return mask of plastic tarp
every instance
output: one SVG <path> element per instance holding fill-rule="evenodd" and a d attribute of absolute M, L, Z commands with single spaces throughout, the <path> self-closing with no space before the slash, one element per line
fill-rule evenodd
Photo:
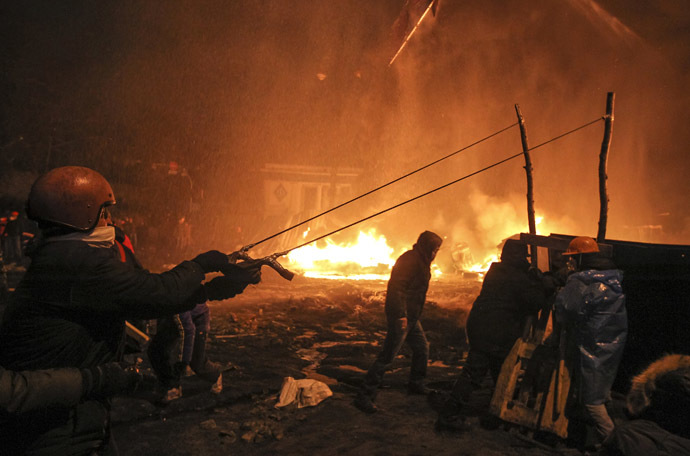
<path fill-rule="evenodd" d="M 283 407 L 296 402 L 298 408 L 317 405 L 325 399 L 329 397 L 333 394 L 329 387 L 323 382 L 313 379 L 304 379 L 296 380 L 292 377 L 285 377 L 281 389 L 278 402 L 275 406 L 277 408 Z"/>
<path fill-rule="evenodd" d="M 625 306 L 625 296 L 622 289 L 622 272 L 618 270 L 587 270 L 571 274 L 557 297 L 555 304 L 555 314 L 558 321 L 566 325 L 575 336 L 579 354 L 579 367 L 582 385 L 581 391 L 583 404 L 599 404 L 604 403 L 615 378 L 627 337 L 627 314 Z"/>

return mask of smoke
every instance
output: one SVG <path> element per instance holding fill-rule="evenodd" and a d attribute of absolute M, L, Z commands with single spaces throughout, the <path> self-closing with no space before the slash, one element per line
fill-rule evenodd
<path fill-rule="evenodd" d="M 391 67 L 391 28 L 403 6 L 403 0 L 316 2 L 190 0 L 170 3 L 124 1 L 101 8 L 86 2 L 27 2 L 27 6 L 15 5 L 5 21 L 12 21 L 8 76 L 16 87 L 4 111 L 13 114 L 3 133 L 8 139 L 22 135 L 26 149 L 12 151 L 19 157 L 30 157 L 35 168 L 68 164 L 88 164 L 111 176 L 121 163 L 177 162 L 189 171 L 195 196 L 204 195 L 194 217 L 198 240 L 209 243 L 240 227 L 248 243 L 281 230 L 286 220 L 262 219 L 261 167 L 267 163 L 360 169 L 361 177 L 354 192 L 364 192 L 517 122 L 514 107 L 518 103 L 525 118 L 531 147 L 604 115 L 607 91 L 616 92 L 614 132 L 608 165 L 609 217 L 607 237 L 640 241 L 689 243 L 688 198 L 685 115 L 689 104 L 687 51 L 690 40 L 681 27 L 689 14 L 663 1 L 655 7 L 660 16 L 633 14 L 615 0 L 534 1 L 441 1 L 436 16 L 429 16 Z M 425 228 L 473 245 L 479 252 L 492 248 L 519 226 L 526 230 L 525 174 L 520 157 L 364 224 L 407 246 Z M 603 133 L 603 121 L 532 151 L 536 211 L 552 231 L 595 236 L 599 211 L 597 168 Z M 345 210 L 328 216 L 325 225 L 345 224 L 469 174 L 521 151 L 519 132 L 516 127 Z M 146 174 L 133 182 L 118 178 L 122 192 L 130 194 L 146 184 Z M 662 33 L 665 14 L 676 18 L 672 37 Z M 176 206 L 172 197 L 154 204 Z"/>
<path fill-rule="evenodd" d="M 518 103 L 526 119 L 530 145 L 534 146 L 604 115 L 606 92 L 616 92 L 614 133 L 608 164 L 609 217 L 607 235 L 611 238 L 657 242 L 689 242 L 681 233 L 688 185 L 680 176 L 680 170 L 687 167 L 682 145 L 688 138 L 681 125 L 688 98 L 683 87 L 688 77 L 654 47 L 593 1 L 574 1 L 567 3 L 539 2 L 479 2 L 445 3 L 435 21 L 430 21 L 396 64 L 400 90 L 398 123 L 404 133 L 390 146 L 402 155 L 412 155 L 407 144 L 418 141 L 421 150 L 453 150 L 514 121 L 513 103 Z M 535 180 L 535 210 L 548 220 L 571 220 L 568 224 L 553 227 L 555 231 L 596 236 L 599 211 L 598 158 L 603 136 L 603 121 L 532 152 Z M 455 210 L 462 221 L 469 208 L 478 221 L 483 216 L 469 196 L 475 192 L 513 205 L 511 195 L 525 189 L 524 172 L 518 159 L 458 185 L 452 197 L 443 200 L 446 220 L 451 216 L 446 212 Z M 489 144 L 484 151 L 465 155 L 464 162 L 477 169 L 521 150 L 516 131 Z M 437 181 L 449 180 L 460 169 L 450 163 Z M 490 240 L 475 239 L 476 246 L 501 240 L 490 229 L 484 233 Z M 507 210 L 496 212 L 487 206 L 488 220 L 501 220 Z M 650 232 L 635 227 L 663 224 L 663 229 Z M 441 210 L 433 200 L 426 205 L 429 211 Z M 663 222 L 658 219 L 661 212 L 670 214 Z"/>

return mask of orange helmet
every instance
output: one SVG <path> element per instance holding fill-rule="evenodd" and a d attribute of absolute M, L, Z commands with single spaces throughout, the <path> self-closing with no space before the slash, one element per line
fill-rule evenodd
<path fill-rule="evenodd" d="M 32 186 L 27 203 L 27 214 L 29 218 L 42 224 L 63 227 L 79 231 L 88 231 L 93 229 L 97 224 L 104 207 L 116 204 L 114 193 L 110 185 L 102 175 L 92 169 L 76 166 L 66 166 L 51 170 L 38 178 Z"/>
<path fill-rule="evenodd" d="M 572 239 L 566 251 L 561 255 L 571 255 L 591 253 L 596 253 L 600 251 L 597 242 L 592 238 L 583 236 L 579 236 Z"/>

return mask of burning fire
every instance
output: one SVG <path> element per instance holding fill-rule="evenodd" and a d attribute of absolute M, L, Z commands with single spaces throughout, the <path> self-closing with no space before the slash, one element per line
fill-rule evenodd
<path fill-rule="evenodd" d="M 393 248 L 389 246 L 384 235 L 377 235 L 376 230 L 372 229 L 366 232 L 360 231 L 356 242 L 337 244 L 329 238 L 325 239 L 325 246 L 319 247 L 314 243 L 300 248 L 287 255 L 291 268 L 304 271 L 304 276 L 315 278 L 368 280 L 387 280 L 391 269 L 401 251 L 396 255 Z"/>
<path fill-rule="evenodd" d="M 491 263 L 499 261 L 500 252 L 495 252 L 488 254 L 481 262 L 475 262 L 469 252 L 459 252 L 459 258 L 453 258 L 462 262 L 461 269 L 465 272 L 477 273 L 481 279 L 491 265 Z M 503 230 L 503 239 L 518 232 L 526 231 L 528 226 L 506 224 Z M 536 234 L 541 235 L 539 227 L 545 217 L 535 215 Z"/>
<path fill-rule="evenodd" d="M 325 238 L 323 247 L 313 243 L 288 253 L 289 268 L 301 272 L 305 277 L 316 278 L 360 280 L 388 280 L 391 269 L 397 258 L 405 249 L 396 252 L 394 248 L 390 247 L 385 236 L 377 233 L 375 229 L 360 231 L 355 242 L 347 243 L 337 243 L 330 238 Z M 474 273 L 481 279 L 492 263 L 499 261 L 499 251 L 489 252 L 482 261 L 476 262 L 469 251 L 469 246 L 463 245 L 453 257 L 455 271 Z M 505 224 L 503 236 L 496 240 L 496 245 L 503 239 L 518 232 L 525 231 L 527 227 Z M 436 263 L 432 263 L 431 269 L 433 278 L 440 278 L 444 273 Z M 535 220 L 538 227 L 544 218 L 538 215 Z M 307 229 L 303 234 L 305 238 L 311 230 Z M 536 234 L 541 234 L 538 229 Z"/>

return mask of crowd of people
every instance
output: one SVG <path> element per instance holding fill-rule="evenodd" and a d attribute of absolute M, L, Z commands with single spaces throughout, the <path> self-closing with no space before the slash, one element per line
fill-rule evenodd
<path fill-rule="evenodd" d="M 100 173 L 86 167 L 68 166 L 50 170 L 35 181 L 28 196 L 26 215 L 37 224 L 41 234 L 25 251 L 31 263 L 8 303 L 0 327 L 0 455 L 46 454 L 118 455 L 116 441 L 110 431 L 111 397 L 155 386 L 161 393 L 161 401 L 168 402 L 181 396 L 180 377 L 190 372 L 208 381 L 213 394 L 223 389 L 222 367 L 206 357 L 206 337 L 210 328 L 208 301 L 229 299 L 261 281 L 260 266 L 244 268 L 231 264 L 227 254 L 214 250 L 201 253 L 159 274 L 144 269 L 126 232 L 114 224 L 109 210 L 117 202 L 111 185 Z M 562 255 L 569 260 L 563 270 L 545 274 L 530 265 L 527 245 L 511 238 L 502 247 L 501 260 L 492 264 L 469 314 L 466 328 L 469 342 L 468 358 L 438 415 L 437 429 L 465 433 L 473 429 L 466 419 L 471 397 L 484 384 L 487 374 L 496 382 L 506 357 L 522 333 L 526 320 L 552 305 L 556 324 L 564 327 L 572 343 L 576 364 L 574 396 L 584 421 L 593 429 L 596 439 L 594 446 L 606 455 L 656 454 L 649 449 L 663 449 L 664 454 L 690 454 L 687 420 L 690 407 L 690 356 L 679 355 L 654 365 L 638 378 L 629 398 L 629 412 L 640 419 L 616 427 L 606 409 L 627 336 L 627 320 L 621 272 L 600 250 L 592 238 L 575 237 Z M 384 374 L 405 343 L 413 350 L 407 393 L 425 395 L 432 393 L 425 382 L 430 347 L 420 321 L 431 277 L 431 264 L 443 243 L 443 236 L 424 230 L 412 248 L 397 259 L 388 282 L 385 305 L 387 332 L 380 352 L 363 379 L 353 404 L 365 413 L 377 413 L 376 396 Z M 127 322 L 138 323 L 144 320 L 157 320 L 156 333 L 147 351 L 155 379 L 124 362 Z M 14 240 L 3 245 L 3 252 L 15 253 Z"/>

